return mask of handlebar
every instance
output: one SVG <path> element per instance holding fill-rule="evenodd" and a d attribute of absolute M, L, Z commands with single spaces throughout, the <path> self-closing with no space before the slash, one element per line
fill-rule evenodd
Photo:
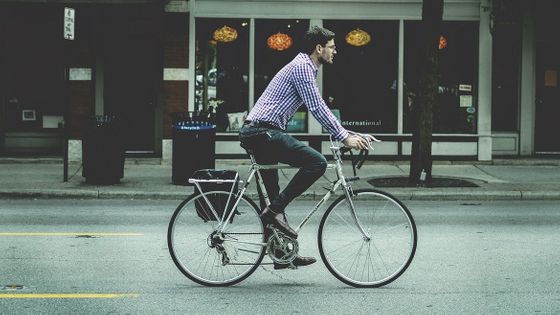
<path fill-rule="evenodd" d="M 352 131 L 347 131 L 352 135 L 360 137 L 368 142 L 368 149 L 361 149 L 358 155 L 354 159 L 354 155 L 352 151 L 352 148 L 344 146 L 340 147 L 339 150 L 342 156 L 346 153 L 350 152 L 354 176 L 356 176 L 356 169 L 360 169 L 365 161 L 369 152 L 369 149 L 375 150 L 371 142 L 380 142 L 382 141 L 371 135 L 368 135 Z M 331 136 L 330 138 L 332 147 L 336 147 L 335 142 Z"/>

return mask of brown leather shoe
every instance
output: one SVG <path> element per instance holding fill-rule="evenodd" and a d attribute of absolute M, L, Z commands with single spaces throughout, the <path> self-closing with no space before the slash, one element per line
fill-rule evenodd
<path fill-rule="evenodd" d="M 300 266 L 305 266 L 310 265 L 316 262 L 317 260 L 313 257 L 309 257 L 297 256 L 292 262 L 293 265 L 297 267 Z M 289 268 L 291 264 L 282 264 L 274 263 L 274 269 L 276 270 Z"/>
<path fill-rule="evenodd" d="M 281 212 L 277 213 L 273 211 L 267 206 L 263 211 L 261 215 L 260 215 L 263 222 L 266 225 L 270 224 L 282 232 L 291 237 L 295 239 L 298 235 L 288 224 L 284 217 L 284 214 Z"/>

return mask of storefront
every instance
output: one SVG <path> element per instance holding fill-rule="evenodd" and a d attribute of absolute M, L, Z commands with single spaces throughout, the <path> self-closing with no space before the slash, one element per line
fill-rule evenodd
<path fill-rule="evenodd" d="M 154 154 L 161 151 L 161 120 L 163 104 L 160 97 L 161 93 L 163 49 L 165 38 L 161 37 L 165 27 L 163 22 L 164 8 L 162 1 L 71 1 L 65 4 L 54 1 L 18 1 L 0 2 L 0 155 L 62 156 L 65 137 L 69 137 L 71 148 L 79 150 L 81 137 L 85 128 L 92 124 L 96 115 L 118 116 L 124 134 L 127 152 L 134 153 Z M 63 36 L 65 7 L 73 8 L 73 40 L 65 40 Z M 181 18 L 186 30 L 188 17 L 185 13 Z"/>
<path fill-rule="evenodd" d="M 241 158 L 245 154 L 238 144 L 237 131 L 245 116 L 277 71 L 297 54 L 301 36 L 310 25 L 325 26 L 336 33 L 337 54 L 334 64 L 320 67 L 318 85 L 326 103 L 348 129 L 375 134 L 383 140 L 372 154 L 385 158 L 406 158 L 411 152 L 411 109 L 414 105 L 418 79 L 418 27 L 421 17 L 422 1 L 341 0 L 307 1 L 268 0 L 76 1 L 69 2 L 76 10 L 76 41 L 68 42 L 61 38 L 63 4 L 57 2 L 0 0 L 0 154 L 60 154 L 63 143 L 62 125 L 67 127 L 71 159 L 80 160 L 81 129 L 93 115 L 114 114 L 122 117 L 127 131 L 127 153 L 159 157 L 166 163 L 171 160 L 171 117 L 174 112 L 202 110 L 215 112 L 218 130 L 216 149 L 219 158 Z M 434 109 L 433 153 L 435 158 L 489 160 L 494 157 L 560 153 L 560 142 L 553 131 L 560 101 L 558 82 L 560 42 L 554 35 L 559 23 L 553 13 L 554 1 L 502 0 L 445 0 L 443 28 L 440 39 L 438 104 Z M 288 131 L 328 155 L 329 136 L 303 106 L 288 125 Z"/>
<path fill-rule="evenodd" d="M 311 25 L 321 25 L 335 32 L 338 53 L 333 64 L 321 68 L 318 77 L 319 87 L 327 104 L 347 129 L 375 134 L 384 140 L 373 153 L 379 155 L 393 157 L 410 155 L 411 131 L 410 111 L 415 99 L 419 44 L 418 27 L 421 17 L 421 2 L 371 1 L 231 1 L 198 0 L 190 2 L 191 50 L 190 69 L 194 69 L 195 84 L 190 86 L 190 110 L 212 109 L 217 111 L 219 132 L 217 153 L 226 156 L 233 156 L 244 153 L 237 143 L 236 129 L 276 72 L 299 52 L 298 47 L 301 35 Z M 492 143 L 490 125 L 492 44 L 489 29 L 490 8 L 486 1 L 464 1 L 445 2 L 443 30 L 441 36 L 438 105 L 434 111 L 434 156 L 458 156 L 489 161 L 492 156 Z M 289 131 L 316 148 L 328 154 L 328 136 L 315 119 L 302 108 L 288 125 Z"/>

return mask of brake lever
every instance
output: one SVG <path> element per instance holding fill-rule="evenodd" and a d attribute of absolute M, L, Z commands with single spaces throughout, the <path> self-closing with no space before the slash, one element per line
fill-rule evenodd
<path fill-rule="evenodd" d="M 360 134 L 361 137 L 367 140 L 369 138 L 371 138 L 371 141 L 368 141 L 368 147 L 372 150 L 374 150 L 373 144 L 371 143 L 375 142 L 377 143 L 382 142 L 382 141 L 376 138 L 372 135 L 371 135 L 368 137 L 365 135 Z"/>
<path fill-rule="evenodd" d="M 369 152 L 370 151 L 366 149 L 362 149 L 359 154 L 357 158 L 356 157 L 357 162 L 356 164 L 356 168 L 359 169 L 363 166 L 363 162 L 364 163 Z"/>

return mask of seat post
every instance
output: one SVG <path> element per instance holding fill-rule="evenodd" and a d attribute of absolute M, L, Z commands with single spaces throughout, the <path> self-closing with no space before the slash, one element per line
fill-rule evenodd
<path fill-rule="evenodd" d="M 249 154 L 252 163 L 252 167 L 251 168 L 255 171 L 256 179 L 256 183 L 257 191 L 259 198 L 260 205 L 263 210 L 266 206 L 270 205 L 270 200 L 268 196 L 268 193 L 264 184 L 260 170 L 257 166 L 258 166 L 258 162 L 257 164 L 254 154 Z"/>
<path fill-rule="evenodd" d="M 251 154 L 249 155 L 251 160 L 252 164 L 257 164 L 256 161 L 256 160 L 253 154 Z"/>

